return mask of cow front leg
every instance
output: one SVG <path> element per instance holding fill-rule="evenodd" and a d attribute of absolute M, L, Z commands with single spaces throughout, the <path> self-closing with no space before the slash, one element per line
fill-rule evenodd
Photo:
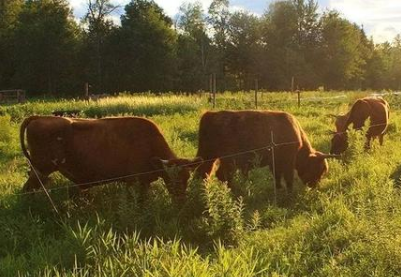
<path fill-rule="evenodd" d="M 367 150 L 371 149 L 371 143 L 372 137 L 369 135 L 366 136 L 366 141 L 364 147 L 365 150 Z"/>
<path fill-rule="evenodd" d="M 380 134 L 382 135 L 379 135 L 379 142 L 381 146 L 383 146 L 384 138 L 384 134 Z"/>
<path fill-rule="evenodd" d="M 294 173 L 294 169 L 290 167 L 286 168 L 285 167 L 284 174 L 284 179 L 286 183 L 287 192 L 290 193 L 294 192 L 293 191 Z"/>
<path fill-rule="evenodd" d="M 227 183 L 228 188 L 233 189 L 233 185 L 230 177 L 228 177 L 232 174 L 233 170 L 232 172 L 229 167 L 225 164 L 222 164 L 218 170 L 217 169 L 216 176 L 219 181 Z"/>
<path fill-rule="evenodd" d="M 35 190 L 40 189 L 42 186 L 42 184 L 45 186 L 49 179 L 48 175 L 45 175 L 40 173 L 36 171 L 36 174 L 32 169 L 29 173 L 29 177 L 25 184 L 23 186 L 22 191 L 25 192 L 31 192 Z"/>
<path fill-rule="evenodd" d="M 143 182 L 139 183 L 139 195 L 138 202 L 141 204 L 139 205 L 143 205 L 145 204 L 149 197 L 150 185 L 150 183 L 146 182 Z"/>
<path fill-rule="evenodd" d="M 282 174 L 281 170 L 277 170 L 277 168 L 274 175 L 275 181 L 275 185 L 277 190 L 282 189 L 281 178 L 282 180 Z"/>
<path fill-rule="evenodd" d="M 89 186 L 80 186 L 75 184 L 68 188 L 68 194 L 70 199 L 77 199 L 81 198 L 85 199 L 89 199 Z"/>
<path fill-rule="evenodd" d="M 214 161 L 206 161 L 208 162 L 203 162 L 200 166 L 199 165 L 195 171 L 195 176 L 202 179 L 206 179 L 209 175 L 214 174 L 215 174 L 218 169 L 217 166 L 215 170 L 214 169 Z"/>

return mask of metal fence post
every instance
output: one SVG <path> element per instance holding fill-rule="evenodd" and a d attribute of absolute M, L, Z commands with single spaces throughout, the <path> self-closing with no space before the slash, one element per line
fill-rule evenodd
<path fill-rule="evenodd" d="M 274 205 L 277 205 L 277 185 L 276 174 L 275 157 L 275 151 L 274 134 L 272 130 L 271 133 L 271 143 L 272 161 L 272 167 L 274 182 L 273 181 L 274 193 Z"/>

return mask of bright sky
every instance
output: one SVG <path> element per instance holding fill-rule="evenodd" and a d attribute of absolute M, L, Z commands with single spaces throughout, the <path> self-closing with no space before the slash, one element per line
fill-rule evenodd
<path fill-rule="evenodd" d="M 401 0 L 318 0 L 319 4 L 321 10 L 334 9 L 338 11 L 348 19 L 358 24 L 363 26 L 368 35 L 373 37 L 376 42 L 392 41 L 396 34 L 401 32 Z M 230 4 L 233 10 L 244 9 L 252 12 L 256 14 L 262 14 L 273 0 L 231 0 Z M 197 0 L 155 0 L 165 11 L 169 15 L 173 17 L 177 12 L 179 7 L 184 1 L 189 2 L 194 2 Z M 87 0 L 68 0 L 72 6 L 76 17 L 82 17 L 85 13 Z M 123 7 L 131 0 L 112 0 L 113 3 Z M 207 9 L 212 0 L 198 0 Z M 121 8 L 116 15 L 123 13 L 123 8 Z"/>

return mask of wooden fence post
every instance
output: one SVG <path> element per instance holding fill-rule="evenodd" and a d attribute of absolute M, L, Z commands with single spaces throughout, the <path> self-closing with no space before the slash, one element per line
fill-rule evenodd
<path fill-rule="evenodd" d="M 213 89 L 213 76 L 211 73 L 209 76 L 209 90 L 212 95 Z"/>
<path fill-rule="evenodd" d="M 295 77 L 293 76 L 291 80 L 291 91 L 294 92 L 295 88 Z"/>
<path fill-rule="evenodd" d="M 258 109 L 258 79 L 255 79 L 255 108 Z"/>
<path fill-rule="evenodd" d="M 216 82 L 217 84 L 216 77 L 216 73 L 214 73 L 213 76 L 213 108 L 217 107 L 216 106 L 216 95 L 217 87 Z"/>
<path fill-rule="evenodd" d="M 85 92 L 84 99 L 89 102 L 89 85 L 87 81 L 85 84 Z"/>

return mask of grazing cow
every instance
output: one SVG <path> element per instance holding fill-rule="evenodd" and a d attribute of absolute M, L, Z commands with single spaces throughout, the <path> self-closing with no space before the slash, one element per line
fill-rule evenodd
<path fill-rule="evenodd" d="M 324 154 L 313 149 L 305 133 L 296 119 L 291 115 L 285 112 L 257 111 L 223 111 L 219 112 L 207 112 L 201 117 L 199 132 L 199 146 L 197 156 L 202 158 L 205 162 L 196 170 L 197 174 L 204 178 L 215 170 L 218 180 L 230 182 L 230 178 L 237 168 L 244 172 L 250 169 L 258 158 L 261 166 L 269 165 L 271 170 L 273 169 L 272 150 L 265 147 L 272 144 L 271 133 L 274 135 L 275 173 L 277 187 L 281 188 L 281 177 L 285 179 L 288 191 L 292 190 L 293 185 L 294 171 L 296 169 L 301 180 L 311 187 L 315 187 L 323 175 L 328 169 L 326 158 L 334 156 Z M 215 163 L 219 164 L 217 169 Z"/>
<path fill-rule="evenodd" d="M 366 134 L 366 139 L 365 148 L 369 150 L 370 146 L 371 140 L 379 137 L 380 146 L 383 144 L 383 137 L 387 130 L 389 117 L 389 105 L 383 98 L 363 98 L 357 100 L 353 105 L 351 109 L 347 114 L 340 116 L 336 116 L 336 123 L 335 121 L 336 130 L 333 134 L 331 150 L 331 154 L 340 154 L 346 151 L 348 147 L 348 139 L 347 132 L 348 128 L 352 123 L 355 130 L 359 130 L 363 127 L 366 120 L 370 117 L 370 126 Z"/>
<path fill-rule="evenodd" d="M 195 162 L 184 159 L 178 159 L 168 145 L 160 130 L 152 121 L 138 117 L 109 118 L 92 120 L 65 118 L 50 116 L 31 116 L 22 123 L 20 131 L 20 137 L 22 150 L 40 176 L 42 181 L 46 181 L 51 173 L 58 171 L 74 183 L 79 184 L 86 184 L 79 187 L 81 189 L 87 189 L 97 183 L 103 183 L 112 179 L 127 182 L 138 181 L 145 193 L 147 191 L 151 182 L 161 177 L 166 181 L 168 191 L 179 200 L 183 200 L 189 175 L 189 165 Z M 35 173 L 31 170 L 29 178 L 23 187 L 23 191 L 31 191 L 41 187 Z M 174 178 L 164 170 L 171 166 L 176 166 L 177 170 Z M 27 140 L 28 150 L 25 144 L 25 132 Z"/>

